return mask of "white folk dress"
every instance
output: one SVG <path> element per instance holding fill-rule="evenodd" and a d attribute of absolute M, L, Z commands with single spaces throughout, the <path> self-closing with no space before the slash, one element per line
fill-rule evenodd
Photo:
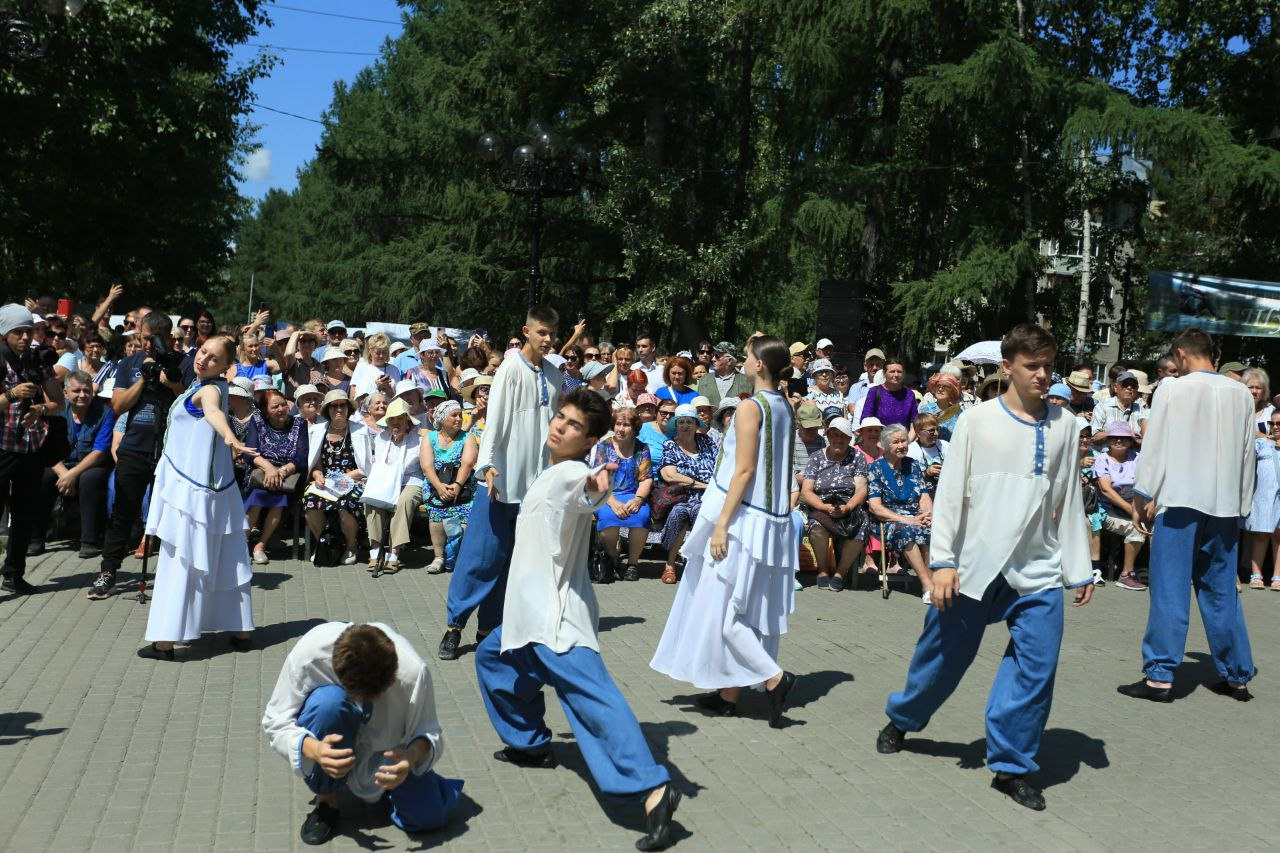
<path fill-rule="evenodd" d="M 195 392 L 211 386 L 218 388 L 221 409 L 226 413 L 226 382 L 219 380 L 195 385 L 176 400 L 170 409 L 162 459 L 157 467 L 145 532 L 159 539 L 160 547 L 145 639 L 149 641 L 191 641 L 205 631 L 248 631 L 253 629 L 250 583 L 253 574 L 245 534 L 245 509 L 234 476 L 231 450 L 190 401 Z"/>
<path fill-rule="evenodd" d="M 781 671 L 777 663 L 781 635 L 787 631 L 787 616 L 794 611 L 794 576 L 799 560 L 799 540 L 791 519 L 792 453 L 795 434 L 791 409 L 783 395 L 767 391 L 751 399 L 762 411 L 755 474 L 729 524 L 726 559 L 715 561 L 710 554 L 711 539 L 733 476 L 737 429 L 730 429 L 716 462 L 715 476 L 706 490 L 700 512 L 681 550 L 687 562 L 667 624 L 650 667 L 701 689 L 758 686 Z"/>

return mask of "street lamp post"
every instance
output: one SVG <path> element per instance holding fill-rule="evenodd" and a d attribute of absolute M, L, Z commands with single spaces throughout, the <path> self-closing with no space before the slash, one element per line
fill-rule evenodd
<path fill-rule="evenodd" d="M 39 39 L 37 27 L 8 9 L 0 9 L 0 60 L 6 65 L 14 65 L 43 58 L 62 31 L 67 17 L 78 15 L 87 0 L 45 0 L 46 13 L 49 19 L 48 31 L 43 40 Z"/>
<path fill-rule="evenodd" d="M 513 151 L 510 163 L 504 163 L 504 143 L 496 133 L 487 132 L 480 137 L 477 144 L 478 157 L 487 165 L 489 174 L 495 186 L 510 194 L 529 198 L 530 260 L 527 297 L 530 308 L 540 303 L 543 296 L 543 282 L 540 264 L 544 198 L 571 196 L 582 187 L 584 166 L 578 159 L 565 159 L 561 140 L 536 122 L 531 128 L 533 141 L 518 145 Z"/>

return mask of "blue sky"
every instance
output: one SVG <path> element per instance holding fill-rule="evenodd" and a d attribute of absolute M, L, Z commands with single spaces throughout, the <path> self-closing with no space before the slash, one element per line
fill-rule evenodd
<path fill-rule="evenodd" d="M 273 24 L 232 54 L 240 63 L 252 59 L 266 45 L 324 51 L 345 51 L 354 54 L 376 54 L 386 38 L 400 34 L 401 9 L 394 0 L 287 0 L 283 5 L 273 4 L 267 7 Z M 375 61 L 376 56 L 308 52 L 300 50 L 273 50 L 280 59 L 269 76 L 255 85 L 254 101 L 260 105 L 318 120 L 331 101 L 335 81 L 351 81 L 360 70 Z M 323 129 L 320 124 L 255 107 L 250 119 L 260 127 L 255 140 L 260 147 L 240 171 L 246 177 L 238 185 L 242 195 L 259 199 L 271 188 L 290 190 L 297 186 L 297 170 L 313 157 Z M 331 16 L 342 15 L 373 19 L 377 22 Z"/>

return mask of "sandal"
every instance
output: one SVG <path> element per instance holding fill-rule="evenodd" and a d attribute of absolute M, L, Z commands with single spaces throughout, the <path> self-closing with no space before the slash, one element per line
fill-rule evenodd
<path fill-rule="evenodd" d="M 661 577 L 661 582 L 665 584 L 676 584 L 678 580 L 675 569 L 671 564 L 665 564 Z"/>
<path fill-rule="evenodd" d="M 1248 588 L 1255 589 L 1265 589 L 1262 576 L 1260 573 L 1251 574 Z"/>
<path fill-rule="evenodd" d="M 377 558 L 371 558 L 368 563 L 367 568 L 368 572 L 374 572 L 378 570 L 378 562 L 379 562 Z"/>
<path fill-rule="evenodd" d="M 1276 572 L 1273 576 L 1270 588 L 1273 591 L 1280 591 L 1280 572 Z"/>

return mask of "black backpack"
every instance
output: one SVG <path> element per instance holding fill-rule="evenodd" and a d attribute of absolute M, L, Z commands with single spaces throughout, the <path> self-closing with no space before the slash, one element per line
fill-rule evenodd
<path fill-rule="evenodd" d="M 319 567 L 333 567 L 339 565 L 343 550 L 343 539 L 340 535 L 326 529 L 318 539 L 312 565 Z"/>

